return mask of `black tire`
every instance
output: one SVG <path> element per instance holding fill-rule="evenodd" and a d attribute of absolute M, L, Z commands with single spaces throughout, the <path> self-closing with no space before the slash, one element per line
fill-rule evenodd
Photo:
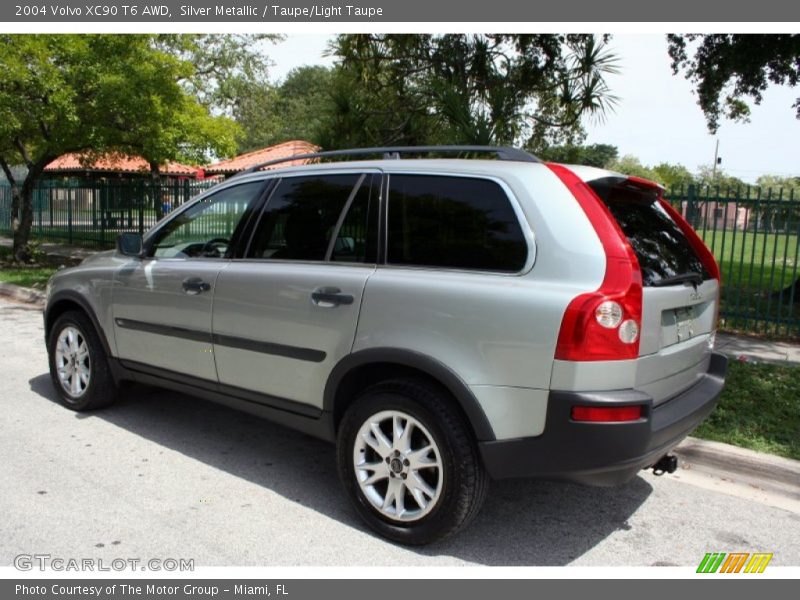
<path fill-rule="evenodd" d="M 102 408 L 114 402 L 118 391 L 112 376 L 104 347 L 89 317 L 81 311 L 68 311 L 58 317 L 51 330 L 48 342 L 48 354 L 51 379 L 54 387 L 63 405 L 72 410 L 84 411 Z M 56 364 L 56 347 L 61 333 L 70 327 L 74 328 L 80 335 L 88 350 L 90 373 L 88 383 L 80 393 L 74 395 L 62 385 Z"/>
<path fill-rule="evenodd" d="M 338 432 L 337 455 L 339 476 L 359 515 L 373 530 L 395 542 L 411 545 L 421 545 L 444 539 L 466 526 L 480 510 L 487 492 L 489 478 L 481 462 L 473 436 L 463 416 L 438 389 L 421 381 L 403 379 L 383 382 L 372 386 L 365 390 L 345 413 Z M 399 411 L 411 417 L 424 426 L 438 448 L 442 466 L 440 493 L 431 511 L 416 520 L 405 522 L 389 517 L 373 505 L 362 490 L 357 477 L 354 456 L 357 434 L 367 420 L 384 411 Z"/>

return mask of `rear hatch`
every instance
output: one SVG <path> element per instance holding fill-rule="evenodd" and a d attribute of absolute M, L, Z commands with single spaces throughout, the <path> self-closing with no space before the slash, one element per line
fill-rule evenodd
<path fill-rule="evenodd" d="M 658 405 L 691 386 L 708 370 L 716 322 L 719 294 L 719 282 L 711 274 L 680 227 L 659 202 L 660 189 L 648 182 L 614 176 L 591 180 L 586 182 L 607 206 L 631 244 L 641 268 L 643 288 L 643 310 L 640 337 L 640 357 L 637 362 L 635 387 L 648 393 Z"/>

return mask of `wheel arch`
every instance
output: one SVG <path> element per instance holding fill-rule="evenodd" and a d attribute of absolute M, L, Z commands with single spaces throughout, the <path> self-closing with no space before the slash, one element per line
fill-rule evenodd
<path fill-rule="evenodd" d="M 344 413 L 359 391 L 372 384 L 383 380 L 401 377 L 411 377 L 425 380 L 441 388 L 461 412 L 475 437 L 475 441 L 491 441 L 496 439 L 489 420 L 468 385 L 453 371 L 435 358 L 410 350 L 387 348 L 373 348 L 352 353 L 341 360 L 334 368 L 328 378 L 323 396 L 323 410 L 330 415 L 334 437 Z"/>
<path fill-rule="evenodd" d="M 49 301 L 44 311 L 44 321 L 45 341 L 49 341 L 53 325 L 61 315 L 71 310 L 77 310 L 86 314 L 92 323 L 99 338 L 103 346 L 106 356 L 112 357 L 111 350 L 105 332 L 101 326 L 93 308 L 88 301 L 79 294 L 69 290 L 64 290 L 55 294 Z"/>

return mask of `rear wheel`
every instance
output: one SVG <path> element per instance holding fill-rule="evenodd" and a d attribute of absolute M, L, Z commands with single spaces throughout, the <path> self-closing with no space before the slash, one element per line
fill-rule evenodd
<path fill-rule="evenodd" d="M 116 397 L 117 389 L 112 378 L 105 351 L 98 335 L 91 321 L 82 311 L 68 311 L 58 317 L 52 328 L 48 343 L 49 364 L 51 379 L 62 403 L 70 409 L 78 411 L 100 408 L 113 402 Z"/>
<path fill-rule="evenodd" d="M 367 389 L 348 410 L 343 419 L 338 436 L 338 459 L 340 476 L 359 514 L 372 529 L 395 541 L 410 544 L 426 544 L 451 535 L 461 529 L 475 516 L 483 502 L 488 484 L 488 478 L 481 464 L 468 427 L 463 418 L 439 391 L 425 383 L 408 380 L 396 380 L 378 384 Z"/>

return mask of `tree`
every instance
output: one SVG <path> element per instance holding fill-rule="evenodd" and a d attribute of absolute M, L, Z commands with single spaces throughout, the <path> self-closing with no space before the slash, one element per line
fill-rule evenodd
<path fill-rule="evenodd" d="M 618 158 L 618 147 L 607 144 L 592 144 L 590 145 L 573 145 L 551 146 L 545 148 L 539 151 L 537 155 L 540 159 L 559 163 L 576 164 L 605 168 L 612 163 Z"/>
<path fill-rule="evenodd" d="M 760 187 L 763 195 L 770 194 L 772 198 L 790 200 L 788 199 L 800 200 L 800 177 L 784 177 L 773 175 L 761 175 L 756 181 L 756 185 Z"/>
<path fill-rule="evenodd" d="M 196 35 L 174 34 L 162 34 L 154 37 L 153 42 L 156 48 L 194 66 L 190 73 L 180 79 L 183 88 L 204 106 L 227 115 L 231 116 L 237 102 L 246 89 L 254 83 L 266 83 L 270 64 L 268 57 L 260 49 L 263 44 L 282 40 L 283 36 L 275 34 L 202 34 Z"/>
<path fill-rule="evenodd" d="M 625 155 L 608 165 L 608 169 L 626 175 L 639 177 L 661 183 L 658 178 L 654 170 L 646 166 L 636 157 L 632 155 Z"/>
<path fill-rule="evenodd" d="M 698 168 L 696 179 L 696 183 L 702 186 L 707 186 L 720 189 L 721 191 L 734 190 L 738 188 L 745 188 L 749 186 L 742 180 L 736 177 L 729 175 L 719 168 L 715 169 L 711 166 L 705 165 Z"/>
<path fill-rule="evenodd" d="M 655 180 L 664 185 L 666 189 L 670 190 L 684 188 L 691 184 L 696 183 L 696 178 L 685 166 L 678 164 L 660 163 L 650 169 L 653 173 Z"/>
<path fill-rule="evenodd" d="M 756 104 L 760 104 L 763 93 L 770 84 L 785 84 L 796 86 L 800 77 L 800 34 L 708 34 L 676 35 L 671 33 L 668 37 L 668 49 L 672 62 L 673 73 L 684 72 L 686 77 L 695 85 L 699 105 L 706 117 L 709 131 L 713 133 L 718 129 L 721 117 L 746 121 L 750 113 L 750 108 L 745 98 L 749 98 Z M 793 105 L 800 120 L 800 97 Z"/>
<path fill-rule="evenodd" d="M 202 161 L 210 153 L 227 154 L 235 149 L 236 125 L 225 117 L 213 115 L 181 85 L 195 75 L 194 65 L 173 53 L 160 48 L 156 37 L 149 35 L 2 35 L 0 39 L 0 63 L 3 73 L 0 83 L 0 166 L 11 184 L 12 193 L 11 218 L 15 258 L 25 260 L 32 221 L 32 196 L 34 187 L 45 166 L 60 155 L 70 152 L 86 153 L 88 161 L 98 154 L 110 152 L 141 155 L 154 167 L 168 160 Z M 24 163 L 28 172 L 21 181 L 14 176 L 11 166 Z"/>
<path fill-rule="evenodd" d="M 340 72 L 332 89 L 336 106 L 332 131 L 364 145 L 447 143 L 478 144 L 516 144 L 538 149 L 553 143 L 573 143 L 582 137 L 581 119 L 586 116 L 602 117 L 615 102 L 605 81 L 605 75 L 616 72 L 616 59 L 605 46 L 605 40 L 591 35 L 454 35 L 339 35 L 332 45 L 331 52 L 339 58 Z"/>
<path fill-rule="evenodd" d="M 335 74 L 331 69 L 320 66 L 304 66 L 291 71 L 279 86 L 257 80 L 242 88 L 233 110 L 233 116 L 241 126 L 243 136 L 240 142 L 240 153 L 294 139 L 300 139 L 319 144 L 330 127 L 334 104 L 331 88 Z"/>

